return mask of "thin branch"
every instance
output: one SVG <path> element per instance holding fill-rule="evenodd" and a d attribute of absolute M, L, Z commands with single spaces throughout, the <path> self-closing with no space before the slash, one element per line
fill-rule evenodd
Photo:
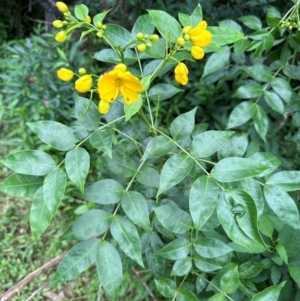
<path fill-rule="evenodd" d="M 46 287 L 51 281 L 49 280 L 50 281 L 46 281 L 41 287 L 34 291 L 32 295 L 28 298 L 27 297 L 26 301 L 29 301 L 33 299 L 33 297 Z"/>
<path fill-rule="evenodd" d="M 56 266 L 65 254 L 61 254 L 48 262 L 41 267 L 29 274 L 11 288 L 2 294 L 0 296 L 0 301 L 5 301 L 17 293 L 19 293 L 23 287 L 39 276 L 50 268 Z"/>
<path fill-rule="evenodd" d="M 131 269 L 132 271 L 139 280 L 143 285 L 151 297 L 153 301 L 158 301 L 155 297 L 154 295 L 148 286 L 140 276 L 140 275 L 139 271 L 135 270 L 135 269 L 133 266 Z"/>

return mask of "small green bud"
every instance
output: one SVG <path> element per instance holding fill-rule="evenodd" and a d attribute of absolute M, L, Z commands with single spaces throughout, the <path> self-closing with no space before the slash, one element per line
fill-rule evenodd
<path fill-rule="evenodd" d="M 191 31 L 192 27 L 193 26 L 185 26 L 182 30 L 183 33 L 186 34 L 187 34 Z"/>
<path fill-rule="evenodd" d="M 177 40 L 177 45 L 182 46 L 185 44 L 185 39 L 181 37 L 180 36 Z"/>
<path fill-rule="evenodd" d="M 147 48 L 151 48 L 152 47 L 152 43 L 151 42 L 147 42 L 146 45 Z"/>
<path fill-rule="evenodd" d="M 190 39 L 190 35 L 189 34 L 185 34 L 184 36 L 184 40 L 187 41 L 191 40 Z"/>
<path fill-rule="evenodd" d="M 106 25 L 102 25 L 102 29 L 105 30 L 106 30 Z"/>
<path fill-rule="evenodd" d="M 143 40 L 144 38 L 144 34 L 141 32 L 139 32 L 136 36 L 137 39 L 139 40 Z"/>
<path fill-rule="evenodd" d="M 97 32 L 96 36 L 97 34 L 97 37 L 102 38 L 104 36 L 103 31 L 98 31 L 100 32 Z"/>
<path fill-rule="evenodd" d="M 150 36 L 150 41 L 156 43 L 154 42 L 158 42 L 159 38 L 160 37 L 156 34 L 154 34 Z"/>
<path fill-rule="evenodd" d="M 139 52 L 144 52 L 145 51 L 147 47 L 146 48 L 146 44 L 142 43 L 142 44 L 137 45 L 137 48 Z"/>
<path fill-rule="evenodd" d="M 80 68 L 78 71 L 80 75 L 85 75 L 86 73 L 86 69 L 84 68 Z"/>
<path fill-rule="evenodd" d="M 52 23 L 54 27 L 58 29 L 63 27 L 64 25 L 64 23 L 60 20 L 54 20 L 56 21 L 52 21 L 54 22 Z"/>
<path fill-rule="evenodd" d="M 102 22 L 97 22 L 96 27 L 99 29 L 101 29 L 103 25 Z"/>

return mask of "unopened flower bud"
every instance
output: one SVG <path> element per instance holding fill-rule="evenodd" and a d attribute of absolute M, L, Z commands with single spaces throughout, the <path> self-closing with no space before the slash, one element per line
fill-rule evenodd
<path fill-rule="evenodd" d="M 98 109 L 101 115 L 102 113 L 103 115 L 108 113 L 110 109 L 110 103 L 103 100 L 100 100 L 98 107 Z"/>
<path fill-rule="evenodd" d="M 91 17 L 90 16 L 86 16 L 85 20 L 87 23 L 91 23 Z"/>
<path fill-rule="evenodd" d="M 77 80 L 76 80 L 75 84 L 75 88 L 78 92 L 83 93 L 87 92 L 91 89 L 93 82 L 91 75 L 87 74 L 82 76 Z"/>
<path fill-rule="evenodd" d="M 154 42 L 158 42 L 159 38 L 160 37 L 156 34 L 154 34 L 150 36 L 150 41 L 156 43 Z"/>
<path fill-rule="evenodd" d="M 63 27 L 64 25 L 64 23 L 60 20 L 54 20 L 56 21 L 52 21 L 54 22 L 52 23 L 54 27 L 58 29 Z"/>
<path fill-rule="evenodd" d="M 101 22 L 97 22 L 96 27 L 99 29 L 101 29 L 103 25 L 103 23 Z"/>
<path fill-rule="evenodd" d="M 142 44 L 137 45 L 137 48 L 139 52 L 144 52 L 145 51 L 147 47 L 146 48 L 146 44 L 142 43 Z"/>
<path fill-rule="evenodd" d="M 67 35 L 65 31 L 61 31 L 57 33 L 55 37 L 55 40 L 58 42 L 62 43 L 66 41 L 67 37 Z"/>
<path fill-rule="evenodd" d="M 86 69 L 84 68 L 80 68 L 78 71 L 80 75 L 85 75 L 86 73 Z"/>
<path fill-rule="evenodd" d="M 69 69 L 65 68 L 62 68 L 57 71 L 57 75 L 60 80 L 67 82 L 71 80 L 72 80 L 72 79 L 74 75 L 73 71 Z"/>
<path fill-rule="evenodd" d="M 102 28 L 104 30 L 106 30 L 106 25 L 102 25 L 101 29 Z"/>
<path fill-rule="evenodd" d="M 189 34 L 185 34 L 184 36 L 184 40 L 187 41 L 191 40 L 190 39 L 190 35 Z"/>
<path fill-rule="evenodd" d="M 143 40 L 144 38 L 144 34 L 141 32 L 139 32 L 136 36 L 137 39 L 139 40 Z"/>
<path fill-rule="evenodd" d="M 147 42 L 146 45 L 147 48 L 152 48 L 152 43 L 151 42 Z"/>
<path fill-rule="evenodd" d="M 104 35 L 102 29 L 101 31 L 97 32 L 96 36 L 97 34 L 97 37 L 102 38 Z"/>
<path fill-rule="evenodd" d="M 188 34 L 192 28 L 192 26 L 185 26 L 182 30 L 182 31 L 184 34 Z"/>
<path fill-rule="evenodd" d="M 183 37 L 179 37 L 177 40 L 177 45 L 182 46 L 185 44 L 185 39 Z"/>
<path fill-rule="evenodd" d="M 56 1 L 56 5 L 58 9 L 61 13 L 65 13 L 69 11 L 68 7 L 67 6 L 64 2 L 59 2 L 61 1 L 57 2 Z"/>

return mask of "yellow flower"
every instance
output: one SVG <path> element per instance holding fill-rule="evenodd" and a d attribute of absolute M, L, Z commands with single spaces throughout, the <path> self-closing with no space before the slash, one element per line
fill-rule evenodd
<path fill-rule="evenodd" d="M 73 71 L 69 69 L 65 68 L 62 68 L 58 70 L 57 73 L 58 78 L 63 81 L 67 81 L 65 82 L 72 80 L 72 79 L 74 75 Z"/>
<path fill-rule="evenodd" d="M 176 67 L 174 73 L 175 71 L 175 79 L 178 83 L 182 85 L 186 85 L 188 81 L 188 70 L 187 66 L 183 63 L 180 62 Z"/>
<path fill-rule="evenodd" d="M 110 103 L 103 100 L 100 100 L 98 107 L 100 114 L 104 114 L 103 115 L 108 113 L 110 109 Z"/>
<path fill-rule="evenodd" d="M 90 16 L 86 16 L 85 20 L 87 23 L 91 23 L 91 17 Z"/>
<path fill-rule="evenodd" d="M 87 92 L 91 89 L 93 82 L 91 75 L 83 75 L 77 80 L 76 80 L 75 84 L 75 88 L 78 92 L 83 93 Z"/>
<path fill-rule="evenodd" d="M 58 29 L 63 27 L 64 25 L 62 21 L 60 20 L 54 20 L 56 21 L 52 21 L 54 22 L 52 23 L 54 27 Z"/>
<path fill-rule="evenodd" d="M 192 46 L 191 49 L 191 54 L 194 59 L 199 60 L 203 58 L 204 56 L 204 51 L 201 47 L 197 46 Z"/>
<path fill-rule="evenodd" d="M 190 40 L 194 46 L 205 47 L 212 43 L 212 34 L 207 30 L 206 29 L 207 25 L 206 21 L 201 21 L 196 27 L 192 28 L 189 32 Z"/>
<path fill-rule="evenodd" d="M 58 42 L 62 43 L 66 41 L 67 37 L 67 35 L 65 31 L 61 31 L 57 33 L 55 37 L 55 40 Z"/>
<path fill-rule="evenodd" d="M 137 100 L 138 96 L 138 93 L 142 91 L 142 85 L 138 78 L 132 75 L 127 69 L 126 65 L 122 64 L 117 64 L 113 70 L 107 73 L 103 74 L 100 78 L 98 82 L 98 92 L 101 100 L 108 102 L 113 102 L 120 95 L 122 96 L 126 104 L 129 105 Z"/>
<path fill-rule="evenodd" d="M 56 5 L 58 9 L 61 13 L 65 13 L 69 11 L 68 7 L 67 6 L 64 2 L 59 2 L 61 1 L 57 2 L 56 1 Z"/>

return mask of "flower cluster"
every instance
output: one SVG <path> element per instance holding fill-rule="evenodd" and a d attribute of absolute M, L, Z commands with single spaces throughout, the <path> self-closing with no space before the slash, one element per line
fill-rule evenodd
<path fill-rule="evenodd" d="M 159 38 L 160 37 L 156 34 L 154 34 L 150 36 L 148 34 L 144 34 L 141 32 L 140 32 L 136 35 L 137 43 L 137 50 L 140 52 L 144 52 L 147 48 L 151 48 L 152 46 L 152 42 L 154 43 L 158 42 Z"/>

